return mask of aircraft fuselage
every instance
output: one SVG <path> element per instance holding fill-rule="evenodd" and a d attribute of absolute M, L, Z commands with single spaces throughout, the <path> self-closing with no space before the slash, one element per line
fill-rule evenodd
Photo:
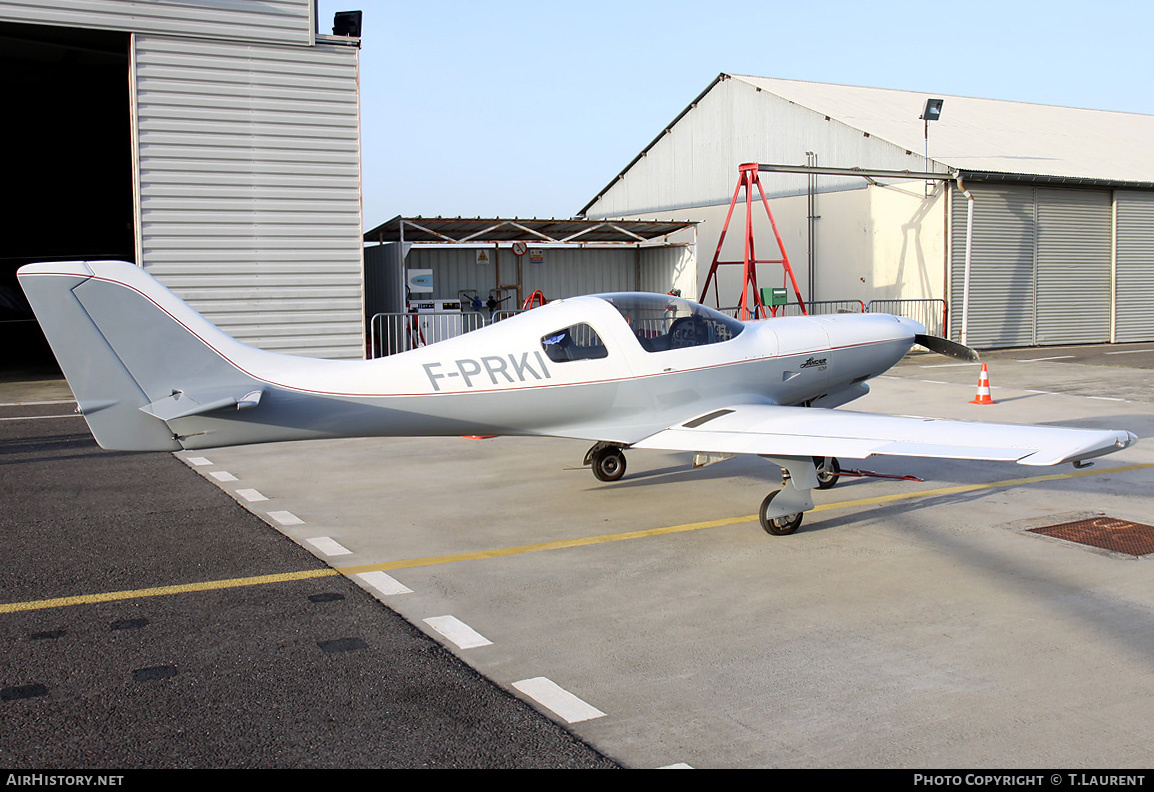
<path fill-rule="evenodd" d="M 563 436 L 630 444 L 675 423 L 739 399 L 764 404 L 837 406 L 867 393 L 864 381 L 886 371 L 909 350 L 921 325 L 886 315 L 848 315 L 784 318 L 747 323 L 728 340 L 664 349 L 647 348 L 636 329 L 609 303 L 597 296 L 556 302 L 474 332 L 381 359 L 360 362 L 314 361 L 287 376 L 250 371 L 265 388 L 258 416 L 224 412 L 169 421 L 184 448 L 212 447 L 226 435 L 232 443 L 329 436 L 494 434 Z M 591 328 L 599 342 L 596 357 L 554 358 L 544 344 L 555 332 L 578 326 Z"/>

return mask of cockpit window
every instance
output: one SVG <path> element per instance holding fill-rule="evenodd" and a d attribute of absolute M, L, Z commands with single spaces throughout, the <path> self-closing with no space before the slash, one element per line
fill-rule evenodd
<path fill-rule="evenodd" d="M 548 334 L 540 340 L 548 357 L 555 362 L 563 362 L 604 358 L 608 356 L 608 352 L 601 338 L 589 324 L 581 323 Z"/>
<path fill-rule="evenodd" d="M 684 299 L 656 294 L 610 294 L 601 296 L 619 311 L 644 349 L 654 352 L 713 344 L 731 340 L 745 329 L 745 324 L 713 309 Z"/>

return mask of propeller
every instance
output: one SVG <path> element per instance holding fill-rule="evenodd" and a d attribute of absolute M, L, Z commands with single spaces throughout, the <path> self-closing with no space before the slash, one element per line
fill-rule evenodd
<path fill-rule="evenodd" d="M 977 351 L 964 345 L 944 338 L 923 334 L 915 334 L 915 343 L 937 353 L 950 357 L 969 362 L 976 362 L 980 359 Z"/>

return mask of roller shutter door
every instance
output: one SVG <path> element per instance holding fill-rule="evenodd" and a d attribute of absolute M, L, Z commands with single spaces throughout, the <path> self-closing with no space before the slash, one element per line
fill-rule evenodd
<path fill-rule="evenodd" d="M 968 332 L 968 343 L 978 348 L 1109 342 L 1111 334 L 1112 194 L 1106 191 L 990 185 L 970 186 L 975 203 Z M 962 316 L 967 217 L 965 197 L 955 189 L 951 217 L 951 333 L 960 339 Z"/>
<path fill-rule="evenodd" d="M 1030 345 L 1034 343 L 1034 327 L 1036 231 L 1034 192 L 1032 188 L 986 186 L 969 188 L 975 196 L 969 306 L 968 343 L 978 348 L 992 348 Z M 952 202 L 951 243 L 951 289 L 950 312 L 952 338 L 960 338 L 961 332 L 966 247 L 967 201 L 964 195 L 955 189 Z"/>
<path fill-rule="evenodd" d="M 1038 188 L 1036 192 L 1037 240 L 1036 305 L 1035 344 L 1043 345 L 1110 342 L 1112 210 L 1112 194 L 1107 191 Z"/>
<path fill-rule="evenodd" d="M 1133 342 L 1154 340 L 1154 193 L 1121 191 L 1116 194 L 1117 202 L 1116 324 L 1115 340 L 1119 342 Z"/>

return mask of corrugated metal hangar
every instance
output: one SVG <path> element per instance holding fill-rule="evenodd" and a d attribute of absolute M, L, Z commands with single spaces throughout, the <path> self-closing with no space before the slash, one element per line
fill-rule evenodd
<path fill-rule="evenodd" d="M 1154 116 L 722 74 L 580 212 L 584 217 L 689 217 L 699 221 L 699 281 L 713 256 L 742 163 L 807 167 L 795 173 L 762 172 L 773 213 L 805 295 L 816 300 L 947 300 L 952 337 L 960 337 L 968 231 L 971 239 L 967 341 L 978 347 L 1154 340 L 1154 335 L 1154 194 Z M 849 169 L 935 173 L 941 177 L 916 180 L 853 175 Z M 922 119 L 928 98 L 942 99 L 939 117 Z M 763 210 L 758 235 L 773 240 Z M 731 272 L 727 287 L 740 295 L 741 283 Z"/>
<path fill-rule="evenodd" d="M 318 35 L 313 0 L 266 0 L 260 3 L 192 3 L 122 0 L 30 0 L 0 3 L 0 72 L 10 122 L 3 124 L 4 148 L 9 154 L 9 214 L 0 248 L 0 305 L 7 368 L 18 364 L 17 351 L 31 347 L 32 329 L 13 273 L 29 260 L 122 259 L 142 265 L 228 333 L 261 347 L 321 357 L 357 358 L 363 355 L 358 39 L 355 35 Z"/>

